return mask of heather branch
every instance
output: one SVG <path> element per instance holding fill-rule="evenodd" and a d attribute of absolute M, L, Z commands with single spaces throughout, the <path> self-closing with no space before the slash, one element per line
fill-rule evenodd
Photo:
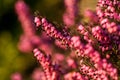
<path fill-rule="evenodd" d="M 92 62 L 94 62 L 95 69 L 96 67 L 98 70 L 102 70 L 106 72 L 106 74 L 107 74 L 112 78 L 116 80 L 117 80 L 117 73 L 116 69 L 112 67 L 112 65 L 107 62 L 106 59 L 102 59 L 99 53 L 100 52 L 98 52 L 89 44 L 86 45 L 81 42 L 78 36 L 76 36 L 70 37 L 69 35 L 69 38 L 62 35 L 62 33 L 61 33 L 55 29 L 55 26 L 54 26 L 50 23 L 46 20 L 48 19 L 42 18 L 40 18 L 36 17 L 35 16 L 35 21 L 36 25 L 38 21 L 40 23 L 42 23 L 38 26 L 42 25 L 41 26 L 43 29 L 48 35 L 49 36 L 64 42 L 66 46 L 67 44 L 69 47 L 78 51 L 78 54 L 76 55 L 84 57 L 85 56 L 89 57 Z M 37 18 L 37 20 L 36 22 L 36 18 Z M 111 71 L 108 70 L 111 69 Z"/>
<path fill-rule="evenodd" d="M 39 49 L 35 48 L 33 51 L 34 55 L 41 65 L 46 75 L 47 80 L 60 80 L 60 75 L 59 71 L 55 65 L 52 65 L 51 59 L 50 56 L 45 56 Z"/>

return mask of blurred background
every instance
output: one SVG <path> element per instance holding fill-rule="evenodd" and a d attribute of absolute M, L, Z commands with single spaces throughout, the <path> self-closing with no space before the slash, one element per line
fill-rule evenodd
<path fill-rule="evenodd" d="M 39 66 L 39 65 L 36 60 L 37 59 L 34 59 L 32 52 L 30 53 L 23 53 L 18 50 L 17 45 L 19 38 L 22 33 L 21 25 L 14 10 L 14 8 L 15 2 L 18 0 L 0 0 L 0 80 L 10 80 L 10 75 L 15 72 L 17 72 L 21 73 L 24 79 L 25 80 L 31 80 L 31 77 L 30 77 L 34 69 Z M 31 10 L 31 12 L 34 16 L 34 13 L 37 9 L 42 15 L 43 16 L 47 17 L 50 21 L 56 21 L 56 22 L 61 24 L 62 22 L 62 16 L 64 12 L 65 9 L 64 5 L 64 1 L 62 0 L 25 0 L 26 4 L 27 3 Z M 96 4 L 97 4 L 97 0 L 80 0 L 79 5 L 79 14 L 82 15 L 86 9 L 90 9 L 95 10 Z"/>

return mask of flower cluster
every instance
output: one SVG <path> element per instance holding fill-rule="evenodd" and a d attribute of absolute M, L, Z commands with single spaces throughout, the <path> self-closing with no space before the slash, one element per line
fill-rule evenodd
<path fill-rule="evenodd" d="M 69 26 L 73 26 L 75 23 L 75 19 L 78 14 L 78 5 L 77 7 L 78 0 L 64 0 L 65 5 L 66 9 L 66 11 L 63 16 L 63 20 L 64 24 L 68 26 L 69 28 Z"/>
<path fill-rule="evenodd" d="M 16 13 L 18 14 L 18 18 L 21 23 L 23 31 L 23 35 L 21 35 L 19 44 L 18 45 L 19 49 L 23 52 L 25 52 L 32 51 L 32 50 L 34 47 L 35 46 L 39 44 L 40 44 L 40 42 L 39 37 L 34 34 L 36 34 L 35 30 L 35 26 L 33 21 L 33 17 L 30 13 L 29 7 L 26 5 L 24 1 L 20 0 L 21 1 L 16 2 L 15 7 Z"/>
<path fill-rule="evenodd" d="M 46 75 L 47 80 L 60 80 L 59 74 L 60 76 L 59 71 L 58 69 L 57 71 L 57 65 L 52 65 L 51 61 L 50 58 L 51 60 L 50 56 L 45 56 L 41 51 L 36 48 L 34 50 L 33 49 L 34 55 L 40 63 L 43 68 Z"/>
<path fill-rule="evenodd" d="M 43 18 L 35 17 L 34 23 L 35 21 L 36 25 L 37 26 L 41 26 L 42 28 L 46 33 L 48 35 L 51 37 L 60 41 L 64 43 L 62 44 L 69 45 L 70 41 L 70 36 L 63 33 L 63 34 L 57 30 L 53 24 L 49 22 L 46 18 Z"/>
<path fill-rule="evenodd" d="M 87 10 L 86 12 L 87 16 L 92 22 L 85 24 L 80 22 L 77 24 L 75 24 L 76 13 L 77 15 L 78 13 L 77 0 L 64 0 L 66 9 L 65 15 L 64 13 L 63 17 L 63 21 L 65 25 L 67 25 L 67 29 L 71 29 L 71 34 L 66 30 L 66 26 L 62 26 L 64 27 L 62 29 L 57 27 L 60 25 L 56 25 L 51 22 L 46 18 L 39 15 L 35 16 L 34 19 L 35 20 L 31 19 L 29 9 L 23 1 L 18 1 L 16 4 L 16 12 L 20 21 L 21 22 L 24 34 L 21 39 L 22 45 L 21 43 L 22 47 L 24 42 L 26 45 L 22 48 L 20 49 L 25 51 L 30 50 L 28 51 L 33 50 L 34 55 L 41 65 L 43 69 L 45 74 L 43 75 L 43 73 L 39 72 L 39 76 L 44 76 L 44 80 L 58 80 L 62 79 L 67 80 L 118 80 L 120 68 L 118 62 L 119 64 L 120 56 L 120 28 L 119 24 L 120 18 L 119 10 L 120 6 L 120 1 L 118 0 L 99 0 L 98 3 L 96 12 L 92 12 L 91 10 Z M 45 31 L 38 35 L 36 34 L 36 30 L 41 29 L 41 31 Z M 76 30 L 77 34 L 72 33 L 73 30 Z M 57 48 L 61 48 L 60 49 L 60 53 L 54 51 L 59 51 Z M 53 56 L 45 56 L 49 54 L 49 53 Z M 52 63 L 52 58 L 50 57 L 53 57 L 53 61 Z M 72 27 L 73 25 L 77 27 Z M 35 74 L 33 77 L 36 76 Z M 94 17 L 93 19 L 91 18 Z M 34 22 L 35 24 L 32 23 Z M 51 40 L 48 39 L 50 38 Z M 64 54 L 65 51 L 65 56 Z"/>
<path fill-rule="evenodd" d="M 114 33 L 114 32 L 119 33 L 119 37 L 120 35 L 120 26 L 119 28 L 118 24 L 115 23 L 115 21 L 118 22 L 120 21 L 120 16 L 119 9 L 120 11 L 119 5 L 120 7 L 120 1 L 118 0 L 112 0 L 114 1 L 110 0 L 100 0 L 98 1 L 97 14 L 100 19 L 100 23 L 101 21 L 100 25 L 101 23 L 102 27 L 107 29 L 109 31 L 107 32 Z"/>

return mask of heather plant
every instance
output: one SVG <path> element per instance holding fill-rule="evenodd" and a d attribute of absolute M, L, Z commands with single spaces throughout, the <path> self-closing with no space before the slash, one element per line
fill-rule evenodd
<path fill-rule="evenodd" d="M 84 19 L 80 19 L 82 15 L 79 15 L 79 9 L 78 4 L 79 0 L 64 0 L 65 8 L 65 10 L 63 14 L 63 22 L 62 26 L 59 22 L 56 23 L 49 20 L 45 17 L 40 14 L 40 12 L 36 11 L 35 14 L 31 14 L 30 9 L 27 5 L 23 0 L 18 0 L 15 5 L 15 10 L 17 14 L 23 30 L 23 33 L 20 38 L 18 45 L 19 50 L 23 51 L 24 52 L 33 52 L 34 56 L 38 61 L 38 62 L 42 68 L 42 70 L 40 69 L 35 69 L 34 74 L 33 72 L 32 79 L 35 80 L 119 80 L 120 74 L 120 21 L 120 12 L 119 14 L 120 8 L 120 1 L 118 0 L 98 0 L 96 11 L 93 11 L 89 9 L 86 10 L 85 13 L 84 17 L 87 17 L 88 20 L 86 22 Z M 11 78 L 12 80 L 16 80 L 15 77 L 19 78 L 18 80 L 22 80 L 21 75 L 19 74 L 13 74 Z"/>

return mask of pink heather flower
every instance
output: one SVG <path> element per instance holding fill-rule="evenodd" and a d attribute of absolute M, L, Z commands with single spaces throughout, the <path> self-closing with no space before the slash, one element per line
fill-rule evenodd
<path fill-rule="evenodd" d="M 86 31 L 83 25 L 79 25 L 78 28 L 78 32 L 79 30 L 81 34 L 84 34 Z"/>
<path fill-rule="evenodd" d="M 70 72 L 64 75 L 64 80 L 89 80 L 83 76 L 78 72 Z"/>
<path fill-rule="evenodd" d="M 73 72 L 72 79 L 75 80 L 88 80 L 88 79 L 84 77 L 78 72 Z"/>
<path fill-rule="evenodd" d="M 120 2 L 120 1 L 115 0 L 113 1 L 109 0 L 105 1 L 107 0 L 101 0 L 103 1 L 99 0 L 98 3 L 97 10 L 97 14 L 100 19 L 100 21 L 102 25 L 103 28 L 107 29 L 109 33 L 118 33 L 120 30 L 119 30 L 117 25 L 116 22 L 114 27 L 109 24 L 111 24 L 110 20 L 112 20 L 112 22 L 114 22 L 118 21 L 119 23 L 120 20 L 118 10 L 117 9 L 119 8 L 117 8 Z M 103 10 L 101 9 L 104 8 Z M 116 5 L 116 9 L 115 7 Z M 103 24 L 104 22 L 104 26 Z"/>
<path fill-rule="evenodd" d="M 86 27 L 80 24 L 77 29 L 81 35 L 85 36 L 83 37 L 85 41 L 86 40 L 88 43 L 92 43 L 93 42 L 89 35 L 88 31 L 84 28 Z"/>
<path fill-rule="evenodd" d="M 63 45 L 61 41 L 55 40 L 55 43 L 58 47 L 63 49 L 66 50 L 68 48 L 64 45 Z"/>
<path fill-rule="evenodd" d="M 18 47 L 20 51 L 25 52 L 31 52 L 33 48 L 32 43 L 31 43 L 29 38 L 27 36 L 23 35 L 20 37 L 20 40 L 18 44 Z"/>
<path fill-rule="evenodd" d="M 13 73 L 11 76 L 11 80 L 23 80 L 21 74 L 19 73 Z"/>
<path fill-rule="evenodd" d="M 56 26 L 48 21 L 46 18 L 39 17 L 35 17 L 34 21 L 36 25 L 37 28 L 41 27 L 45 32 L 48 36 L 55 39 L 55 41 L 59 41 L 56 44 L 61 47 L 66 49 L 66 46 L 74 50 L 80 60 L 79 64 L 81 65 L 77 66 L 77 62 L 73 59 L 68 57 L 69 58 L 65 58 L 65 56 L 60 54 L 56 54 L 52 55 L 56 58 L 53 59 L 57 62 L 61 63 L 64 61 L 66 61 L 68 65 L 65 65 L 65 69 L 66 68 L 71 68 L 71 67 L 75 69 L 79 67 L 79 69 L 80 73 L 76 72 L 69 72 L 67 71 L 63 68 L 64 64 L 61 68 L 56 64 L 53 65 L 51 60 L 51 56 L 47 56 L 47 55 L 42 53 L 38 48 L 39 48 L 45 52 L 45 53 L 50 54 L 52 53 L 51 46 L 48 41 L 46 41 L 42 36 L 41 38 L 35 35 L 35 26 L 33 23 L 28 6 L 22 1 L 18 1 L 15 6 L 16 12 L 20 21 L 21 22 L 24 34 L 21 38 L 19 44 L 19 48 L 24 51 L 28 51 L 33 50 L 34 55 L 41 65 L 45 73 L 45 75 L 43 75 L 43 73 L 38 71 L 38 70 L 34 72 L 32 77 L 35 80 L 44 78 L 43 80 L 45 80 L 45 78 L 45 76 L 47 80 L 60 80 L 61 69 L 63 69 L 63 71 L 64 75 L 63 75 L 65 80 L 87 80 L 91 79 L 98 80 L 109 80 L 109 76 L 111 80 L 118 80 L 118 76 L 117 69 L 112 66 L 113 65 L 106 60 L 110 58 L 109 54 L 105 54 L 106 59 L 105 59 L 100 55 L 101 53 L 96 50 L 92 45 L 96 45 L 92 42 L 96 42 L 95 41 L 91 39 L 91 36 L 95 38 L 95 39 L 99 44 L 97 48 L 99 48 L 103 51 L 102 54 L 104 54 L 103 52 L 110 49 L 110 53 L 114 53 L 115 52 L 111 50 L 115 47 L 111 45 L 113 44 L 117 45 L 117 49 L 120 50 L 119 39 L 120 32 L 120 27 L 117 22 L 119 22 L 120 18 L 120 14 L 117 11 L 118 5 L 120 5 L 120 1 L 114 0 L 98 0 L 97 14 L 99 18 L 99 25 L 93 27 L 93 26 L 89 28 L 91 30 L 87 31 L 88 25 L 86 28 L 82 25 L 78 25 L 78 30 L 83 37 L 83 38 L 88 42 L 84 44 L 80 39 L 80 36 L 71 36 L 65 33 L 68 33 L 66 32 L 61 32 L 55 28 Z M 66 10 L 65 14 L 63 15 L 64 25 L 65 23 L 68 27 L 75 24 L 75 19 L 77 12 L 77 0 L 65 0 Z M 86 13 L 87 14 L 86 16 L 90 17 L 94 22 L 98 22 L 98 18 L 95 14 L 88 10 Z M 87 59 L 85 58 L 89 59 L 88 62 L 94 67 L 87 66 L 85 62 L 84 64 L 84 59 Z M 11 79 L 15 80 L 13 79 L 21 80 L 18 76 Z M 113 7 L 117 4 L 116 8 Z M 96 19 L 92 19 L 93 16 Z"/>
<path fill-rule="evenodd" d="M 70 44 L 70 36 L 69 35 L 65 35 L 65 37 L 63 32 L 63 34 L 57 30 L 53 24 L 49 22 L 46 18 L 39 18 L 39 19 L 41 22 L 41 26 L 42 28 L 46 33 L 48 35 L 51 37 L 60 41 L 62 41 L 62 43 L 66 46 Z M 36 24 L 37 24 L 37 23 L 36 22 Z"/>
<path fill-rule="evenodd" d="M 60 53 L 56 53 L 55 55 L 54 53 L 54 61 L 61 63 L 62 62 L 65 60 L 65 56 L 64 55 Z"/>
<path fill-rule="evenodd" d="M 101 61 L 104 59 L 101 59 L 100 55 L 101 54 L 94 50 L 94 49 L 90 44 L 86 44 L 88 45 L 84 45 L 83 47 L 76 47 L 78 48 L 74 47 L 74 48 L 79 51 L 76 53 L 80 56 L 85 57 L 85 56 L 90 58 L 90 62 L 91 60 L 94 64 L 95 68 L 99 70 L 99 69 L 105 71 L 107 75 L 104 76 L 106 76 L 106 79 L 108 74 L 109 76 L 110 74 L 110 77 L 116 80 L 118 79 L 116 79 L 117 75 L 117 72 L 113 74 L 116 76 L 112 76 L 110 73 L 110 71 L 109 73 L 107 69 L 109 69 L 107 67 L 103 67 L 102 64 L 103 63 L 105 62 Z M 75 42 L 78 40 L 77 37 L 72 37 L 74 38 L 70 38 L 73 40 L 75 40 L 71 42 Z M 105 63 L 108 65 L 109 65 L 107 62 Z M 83 50 L 82 54 L 81 51 L 81 50 Z M 116 68 L 110 67 L 114 69 Z M 78 45 L 80 46 L 83 44 Z M 72 43 L 74 44 L 76 43 Z M 81 55 L 79 55 L 79 54 L 80 54 Z M 94 57 L 93 58 L 93 56 L 94 56 Z M 112 73 L 112 72 L 111 71 L 111 73 Z"/>
<path fill-rule="evenodd" d="M 118 1 L 114 1 L 106 0 L 108 1 L 104 0 L 102 1 L 100 0 L 98 2 L 98 8 L 101 9 L 101 7 L 105 7 L 105 9 L 100 11 L 103 12 L 104 16 L 101 17 L 107 16 L 108 17 L 109 16 L 111 18 L 115 18 L 112 16 L 115 16 L 111 14 L 117 13 L 114 7 L 112 6 L 118 5 L 118 3 L 114 3 L 116 4 L 113 3 Z M 107 7 L 106 8 L 106 6 L 107 6 Z M 107 14 L 107 15 L 106 16 L 106 14 Z"/>
<path fill-rule="evenodd" d="M 46 78 L 44 72 L 37 68 L 37 69 L 34 70 L 32 74 L 32 80 L 46 80 Z"/>
<path fill-rule="evenodd" d="M 74 70 L 77 66 L 74 60 L 70 58 L 68 58 L 67 61 L 68 66 L 74 68 Z"/>
<path fill-rule="evenodd" d="M 67 45 L 76 50 L 78 54 L 76 55 L 84 57 L 88 57 L 90 58 L 90 62 L 91 60 L 94 64 L 94 66 L 98 71 L 101 70 L 102 70 L 102 74 L 104 75 L 101 75 L 101 79 L 105 79 L 107 80 L 108 78 L 107 74 L 108 75 L 113 79 L 117 80 L 117 71 L 115 74 L 114 72 L 111 76 L 110 72 L 112 72 L 108 70 L 107 67 L 103 67 L 102 63 L 106 63 L 108 65 L 110 64 L 107 62 L 103 62 L 103 60 L 100 55 L 100 53 L 95 50 L 90 44 L 84 45 L 86 44 L 81 43 L 78 36 L 74 36 L 70 38 L 66 38 L 66 37 L 61 34 L 63 33 L 61 33 L 55 29 L 55 26 L 54 26 L 50 23 L 46 20 L 48 19 L 42 18 L 40 19 L 39 19 L 42 23 L 41 25 L 43 29 L 49 36 L 55 38 L 53 39 L 57 39 L 61 41 L 66 41 L 64 42 L 69 43 Z M 98 27 L 95 27 L 92 32 L 93 32 L 93 33 L 96 38 L 99 38 L 97 39 L 101 41 L 103 40 L 107 41 L 107 40 L 106 33 L 105 36 L 102 37 L 102 36 L 104 32 L 103 30 L 102 32 L 102 29 Z M 102 28 L 106 28 L 106 24 L 108 25 L 108 24 L 107 20 L 106 20 L 102 22 L 102 26 L 104 25 L 105 27 Z M 88 33 L 83 31 L 85 37 L 85 39 L 90 39 L 86 37 L 90 37 L 86 35 L 88 35 Z M 79 30 L 81 30 L 81 31 L 85 28 L 80 28 L 79 26 Z M 110 67 L 112 70 L 112 68 L 114 69 L 116 68 Z M 95 79 L 98 77 L 94 77 Z M 97 32 L 94 33 L 94 31 L 95 31 Z M 107 46 L 106 48 L 108 48 Z M 114 76 L 112 75 L 114 74 Z"/>
<path fill-rule="evenodd" d="M 71 43 L 73 47 L 77 48 L 78 47 L 82 47 L 84 46 L 80 44 L 82 43 L 78 40 L 80 40 L 79 36 L 73 36 L 71 39 Z"/>
<path fill-rule="evenodd" d="M 36 47 L 38 47 L 43 51 L 48 54 L 52 54 L 53 52 L 51 41 L 47 35 L 43 32 L 40 34 L 39 41 L 40 39 L 40 44 L 38 44 L 38 46 Z"/>
<path fill-rule="evenodd" d="M 99 41 L 100 46 L 99 47 L 102 51 L 103 52 L 109 50 L 111 50 L 112 46 L 111 48 L 111 44 L 110 44 L 112 39 L 111 38 L 108 33 L 99 26 L 96 26 L 92 28 L 92 33 L 95 38 Z"/>
<path fill-rule="evenodd" d="M 20 40 L 18 44 L 18 49 L 23 52 L 31 52 L 32 51 L 34 47 L 41 46 L 42 42 L 42 39 L 39 37 L 35 35 L 35 36 L 28 37 L 28 36 L 23 34 L 22 36 L 21 34 Z"/>
<path fill-rule="evenodd" d="M 99 26 L 96 26 L 92 28 L 92 33 L 95 38 L 99 41 L 103 43 L 109 43 L 110 41 L 107 33 Z"/>
<path fill-rule="evenodd" d="M 18 0 L 15 5 L 15 10 L 18 16 L 19 21 L 21 22 L 24 34 L 30 37 L 31 36 L 35 35 L 35 29 L 34 25 L 35 27 L 33 20 L 32 16 L 31 16 L 29 8 L 25 3 L 23 0 Z"/>
<path fill-rule="evenodd" d="M 38 17 L 35 17 L 34 22 L 35 22 L 37 27 L 41 25 L 41 23 Z"/>
<path fill-rule="evenodd" d="M 68 25 L 67 26 L 67 27 L 73 25 L 75 23 L 73 19 L 75 18 L 69 17 L 71 16 L 67 16 L 69 15 L 64 13 L 63 18 L 64 24 Z"/>
<path fill-rule="evenodd" d="M 78 0 L 64 0 L 64 5 L 65 3 L 66 10 L 63 16 L 63 21 L 66 26 L 67 24 L 67 27 L 73 26 L 75 23 L 75 18 L 78 14 L 78 8 L 77 4 Z"/>
<path fill-rule="evenodd" d="M 28 4 L 24 4 L 26 3 L 22 0 L 18 0 L 15 4 L 15 10 L 18 16 L 18 18 L 21 23 L 23 31 L 23 35 L 21 36 L 20 41 L 18 45 L 19 50 L 23 52 L 31 52 L 33 48 L 39 45 L 40 43 L 40 38 L 37 36 L 36 35 L 34 22 L 31 13 L 30 15 L 30 10 L 28 6 L 26 5 Z"/>
<path fill-rule="evenodd" d="M 79 50 L 78 53 L 79 56 L 89 56 L 91 60 L 95 63 L 96 66 L 94 66 L 98 69 L 102 69 L 102 63 L 101 65 L 102 61 L 101 62 L 102 59 L 100 57 L 98 52 L 97 52 L 92 48 L 90 47 L 92 46 L 86 45 L 88 46 L 83 46 L 83 44 L 81 44 L 80 40 L 79 42 L 79 37 L 72 37 L 70 41 L 71 41 L 69 44 L 71 47 L 72 48 L 77 49 L 75 50 Z M 60 39 L 61 40 L 65 39 L 64 36 L 63 37 L 61 33 L 57 33 L 53 35 L 54 31 L 59 32 L 57 31 L 56 30 L 54 26 L 52 26 L 52 23 L 50 28 L 48 25 L 50 25 L 50 23 L 44 18 L 43 18 L 41 19 L 43 28 L 49 36 Z M 92 50 L 92 52 L 90 51 L 91 52 L 87 52 L 87 54 L 85 54 L 85 51 L 88 51 L 87 49 L 88 49 L 91 48 L 90 50 Z M 68 42 L 69 42 L 69 41 L 65 40 Z M 114 78 L 113 75 L 112 78 Z M 97 29 L 99 29 L 98 27 Z M 82 53 L 81 51 L 82 49 Z M 86 36 L 86 33 L 85 34 Z"/>
<path fill-rule="evenodd" d="M 80 73 L 81 71 L 83 75 L 84 73 L 84 75 L 89 77 L 90 78 L 95 79 L 93 80 L 97 80 L 97 78 L 100 78 L 101 79 L 100 75 L 102 75 L 102 73 L 97 72 L 100 71 L 94 68 L 92 68 L 83 64 L 81 65 L 80 66 Z M 105 77 L 104 76 L 104 78 L 105 78 Z"/>
<path fill-rule="evenodd" d="M 60 80 L 59 74 L 60 76 L 59 70 L 58 72 L 57 67 L 54 66 L 56 65 L 52 65 L 50 56 L 45 56 L 41 51 L 36 48 L 33 50 L 34 55 L 41 65 L 44 70 L 44 71 L 46 75 L 47 80 Z"/>

